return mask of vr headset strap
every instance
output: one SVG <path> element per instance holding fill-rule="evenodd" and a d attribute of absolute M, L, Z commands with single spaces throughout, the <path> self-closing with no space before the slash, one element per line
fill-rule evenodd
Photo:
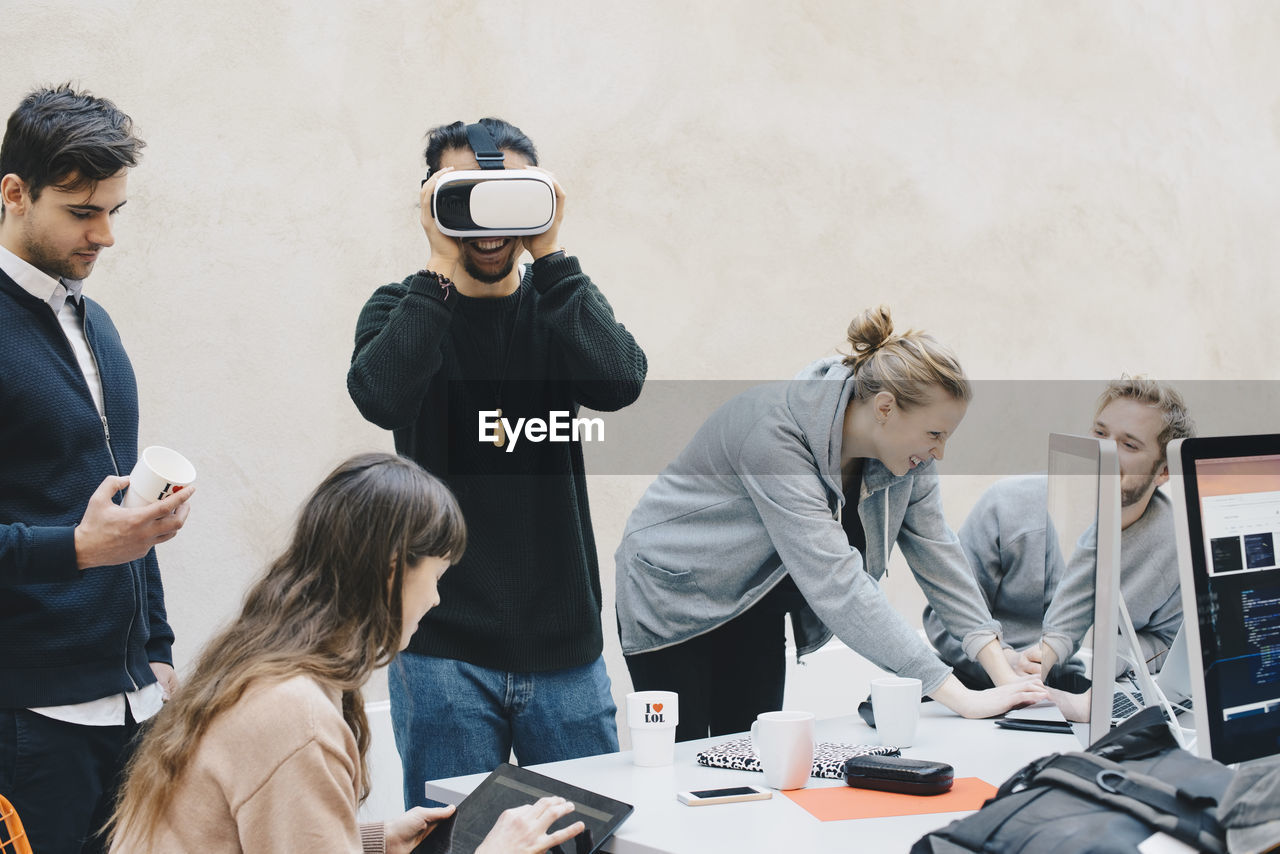
<path fill-rule="evenodd" d="M 469 144 L 473 151 L 481 170 L 498 169 L 503 169 L 505 156 L 503 152 L 498 149 L 489 131 L 481 123 L 475 123 L 465 126 Z"/>

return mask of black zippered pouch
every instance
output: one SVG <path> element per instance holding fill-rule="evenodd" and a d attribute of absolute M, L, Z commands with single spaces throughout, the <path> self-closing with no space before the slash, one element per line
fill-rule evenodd
<path fill-rule="evenodd" d="M 848 786 L 917 795 L 932 795 L 944 793 L 951 789 L 954 781 L 954 768 L 946 763 L 888 756 L 859 756 L 849 759 L 845 764 L 845 779 Z"/>

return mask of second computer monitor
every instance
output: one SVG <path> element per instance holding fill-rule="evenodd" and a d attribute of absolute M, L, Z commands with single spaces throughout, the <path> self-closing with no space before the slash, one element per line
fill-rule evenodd
<path fill-rule="evenodd" d="M 1087 746 L 1107 733 L 1111 723 L 1117 650 L 1120 552 L 1120 474 L 1116 443 L 1109 439 L 1050 433 L 1046 513 L 1045 636 L 1060 638 L 1073 653 L 1058 663 L 1055 672 L 1042 674 L 1071 696 L 1065 698 L 1076 710 L 1066 716 L 1074 719 L 1081 742 Z M 1092 691 L 1084 691 L 1091 681 Z"/>
<path fill-rule="evenodd" d="M 1186 634 L 1196 726 L 1196 753 L 1227 764 L 1280 755 L 1280 559 L 1280 434 L 1175 440 L 1168 446 Z"/>

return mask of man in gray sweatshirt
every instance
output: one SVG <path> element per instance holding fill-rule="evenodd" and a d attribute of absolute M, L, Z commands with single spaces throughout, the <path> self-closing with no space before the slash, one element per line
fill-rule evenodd
<path fill-rule="evenodd" d="M 1121 471 L 1121 591 L 1137 633 L 1140 653 L 1153 672 L 1157 672 L 1182 621 L 1171 501 L 1157 489 L 1169 479 L 1165 449 L 1172 439 L 1194 435 L 1194 424 L 1180 394 L 1173 387 L 1150 378 L 1125 376 L 1108 384 L 1099 399 L 1091 434 L 1116 441 Z M 1065 588 L 1045 584 L 1047 475 L 1028 475 L 1001 480 L 981 496 L 958 533 L 967 560 L 994 618 L 1003 626 L 1003 647 L 1015 671 L 1041 673 L 1042 658 L 1050 666 L 1071 659 L 1090 620 L 1087 608 L 1070 607 L 1075 600 Z M 991 687 L 986 672 L 965 655 L 959 640 L 949 633 L 930 605 L 925 608 L 923 622 L 930 640 L 962 681 L 974 688 Z"/>

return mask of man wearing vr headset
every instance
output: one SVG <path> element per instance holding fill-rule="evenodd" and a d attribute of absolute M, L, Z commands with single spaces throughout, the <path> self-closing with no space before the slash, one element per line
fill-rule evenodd
<path fill-rule="evenodd" d="M 477 429 L 484 413 L 498 412 L 508 422 L 579 410 L 615 411 L 637 399 L 647 371 L 647 358 L 598 289 L 559 244 L 566 197 L 551 175 L 538 169 L 534 145 L 517 127 L 494 118 L 468 126 L 458 122 L 429 130 L 425 154 L 429 172 L 421 191 L 421 221 L 432 251 L 426 268 L 376 290 L 360 314 L 347 388 L 365 419 L 394 432 L 396 449 L 447 481 L 459 500 L 469 528 L 467 553 L 442 581 L 442 605 L 432 610 L 389 674 L 393 727 L 404 768 L 405 806 L 424 804 L 423 781 L 490 770 L 514 752 L 522 765 L 617 751 L 615 709 L 602 656 L 601 593 L 580 442 L 540 441 Z M 526 251 L 533 263 L 516 266 Z"/>

